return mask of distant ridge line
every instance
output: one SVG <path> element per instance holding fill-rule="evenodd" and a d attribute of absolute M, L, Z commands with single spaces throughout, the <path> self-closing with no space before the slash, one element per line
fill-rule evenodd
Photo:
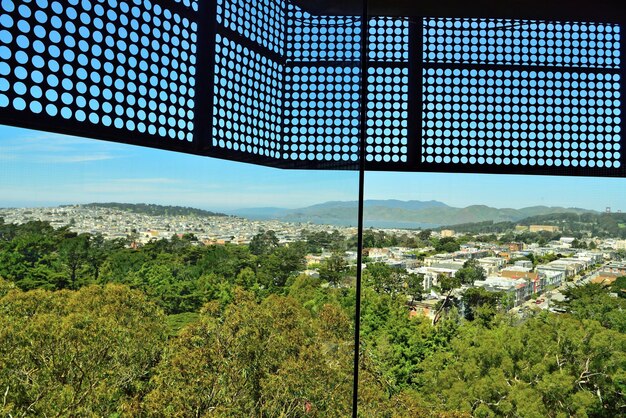
<path fill-rule="evenodd" d="M 490 221 L 497 222 L 517 222 L 523 219 L 535 216 L 556 213 L 599 213 L 596 211 L 578 208 L 573 208 L 542 206 L 533 206 L 519 209 L 507 208 L 495 208 L 484 205 L 471 205 L 463 208 L 453 207 L 436 200 L 425 201 L 377 200 L 364 200 L 365 222 L 366 227 L 399 228 L 436 228 L 445 225 L 451 225 Z M 276 208 L 249 208 L 229 211 L 230 214 L 256 220 L 275 220 L 287 222 L 308 222 L 320 224 L 330 224 L 347 226 L 356 224 L 357 201 L 334 201 L 312 205 L 307 207 L 294 209 Z"/>
<path fill-rule="evenodd" d="M 101 208 L 116 209 L 122 211 L 126 211 L 134 213 L 156 216 L 216 216 L 225 217 L 230 215 L 222 213 L 205 210 L 191 207 L 153 204 L 141 203 L 137 204 L 113 202 L 101 203 L 93 203 L 78 205 L 81 206 L 91 208 Z M 72 205 L 64 205 L 68 207 Z"/>

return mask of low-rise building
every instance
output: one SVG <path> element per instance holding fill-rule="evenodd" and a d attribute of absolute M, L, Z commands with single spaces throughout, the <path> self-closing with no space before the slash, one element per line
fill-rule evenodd
<path fill-rule="evenodd" d="M 515 260 L 514 266 L 517 267 L 527 268 L 532 270 L 533 268 L 533 263 L 529 260 L 517 260 L 516 262 Z"/>
<path fill-rule="evenodd" d="M 532 232 L 539 232 L 543 231 L 550 232 L 560 232 L 560 230 L 558 227 L 550 225 L 530 225 L 529 227 L 529 231 Z"/>
<path fill-rule="evenodd" d="M 514 306 L 518 306 L 525 301 L 529 299 L 533 291 L 533 288 L 527 280 L 523 279 L 511 279 L 495 276 L 490 276 L 482 281 L 476 281 L 474 284 L 475 287 L 480 287 L 491 292 L 501 292 L 507 295 Z"/>
<path fill-rule="evenodd" d="M 320 277 L 319 272 L 320 271 L 316 270 L 307 269 L 302 272 L 302 274 L 306 275 L 307 277 L 318 278 Z"/>
<path fill-rule="evenodd" d="M 433 255 L 425 258 L 423 262 L 424 266 L 428 267 L 433 265 L 436 264 L 444 262 L 453 261 L 453 258 L 451 254 L 435 254 Z"/>
<path fill-rule="evenodd" d="M 322 257 L 318 255 L 309 254 L 305 256 L 305 258 L 307 267 L 309 267 L 313 265 L 316 265 L 321 263 L 323 259 Z"/>
<path fill-rule="evenodd" d="M 455 259 L 477 259 L 487 257 L 491 254 L 491 251 L 487 249 L 481 249 L 474 247 L 466 247 L 461 250 L 452 254 Z"/>
<path fill-rule="evenodd" d="M 442 267 L 420 267 L 415 269 L 407 269 L 407 272 L 416 274 L 423 275 L 423 280 L 422 284 L 424 291 L 429 291 L 434 286 L 438 286 L 441 278 L 445 276 L 445 277 L 449 277 L 455 274 L 458 269 L 454 269 Z"/>
<path fill-rule="evenodd" d="M 390 258 L 391 253 L 388 248 L 367 248 L 363 250 L 365 254 L 372 262 L 381 262 L 386 260 Z"/>
<path fill-rule="evenodd" d="M 626 262 L 622 261 L 613 261 L 602 268 L 601 273 L 610 273 L 617 274 L 621 276 L 626 274 Z"/>
<path fill-rule="evenodd" d="M 435 268 L 452 270 L 455 273 L 463 267 L 466 261 L 452 260 L 432 265 L 431 267 Z"/>
<path fill-rule="evenodd" d="M 617 250 L 626 250 L 626 240 L 616 240 L 615 239 L 613 248 Z"/>
<path fill-rule="evenodd" d="M 545 286 L 560 286 L 565 279 L 565 271 L 558 269 L 552 269 L 548 267 L 541 269 L 538 266 L 537 271 L 540 277 L 544 279 Z"/>
<path fill-rule="evenodd" d="M 534 269 L 527 267 L 517 266 L 509 266 L 504 268 L 499 272 L 502 277 L 514 278 L 527 277 L 531 277 L 529 276 L 538 274 L 531 271 Z"/>
<path fill-rule="evenodd" d="M 575 255 L 578 257 L 586 257 L 591 258 L 592 262 L 591 264 L 599 264 L 603 262 L 605 257 L 604 256 L 603 252 L 599 251 L 581 251 L 583 252 L 579 252 Z"/>
<path fill-rule="evenodd" d="M 419 301 L 414 302 L 411 308 L 410 313 L 410 317 L 419 316 L 423 316 L 427 317 L 431 320 L 435 318 L 436 310 L 436 306 L 440 299 L 433 298 L 435 299 L 430 299 Z"/>
<path fill-rule="evenodd" d="M 503 258 L 497 257 L 484 257 L 477 260 L 479 264 L 484 270 L 486 275 L 492 275 L 496 273 L 505 265 L 507 260 Z"/>

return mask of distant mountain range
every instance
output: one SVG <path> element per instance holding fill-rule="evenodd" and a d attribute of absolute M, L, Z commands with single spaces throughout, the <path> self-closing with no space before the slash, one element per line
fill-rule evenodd
<path fill-rule="evenodd" d="M 369 200 L 364 200 L 364 223 L 366 227 L 405 228 L 434 228 L 444 225 L 449 225 L 487 221 L 501 222 L 506 221 L 516 222 L 527 217 L 557 213 L 598 213 L 594 211 L 578 208 L 535 206 L 518 209 L 506 208 L 495 208 L 484 205 L 473 205 L 462 208 L 452 207 L 440 201 L 431 201 Z M 354 201 L 333 201 L 297 209 L 288 209 L 271 207 L 259 208 L 250 208 L 230 211 L 230 214 L 256 220 L 267 220 L 272 219 L 288 222 L 308 222 L 320 224 L 349 225 L 356 225 L 358 203 Z"/>

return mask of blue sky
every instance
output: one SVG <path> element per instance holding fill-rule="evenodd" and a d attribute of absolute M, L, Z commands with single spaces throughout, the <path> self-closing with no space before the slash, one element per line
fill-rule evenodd
<path fill-rule="evenodd" d="M 182 205 L 225 211 L 236 208 L 267 206 L 295 208 L 331 200 L 357 200 L 357 172 L 335 171 L 287 171 L 118 144 L 0 126 L 0 206 L 41 206 L 74 203 L 117 201 L 122 202 L 143 202 Z M 535 205 L 573 206 L 601 210 L 608 206 L 626 211 L 626 179 L 609 179 L 488 175 L 401 173 L 368 173 L 366 177 L 366 199 L 439 200 L 453 206 L 484 204 L 491 206 L 516 208 Z M 555 49 L 534 45 L 524 57 L 545 57 L 550 62 L 551 57 L 562 57 L 569 48 L 567 41 L 564 46 Z M 494 48 L 503 36 L 509 40 L 530 29 L 535 30 L 535 22 L 517 26 L 511 33 L 489 38 L 490 43 L 477 52 L 483 53 Z M 596 48 L 615 55 L 619 52 L 616 42 L 605 42 L 578 54 L 596 55 Z M 430 37 L 450 22 L 428 21 Z M 429 37 L 430 53 L 443 52 L 444 45 Z M 572 31 L 568 25 L 558 26 L 554 29 L 540 29 L 546 33 Z M 6 12 L 0 27 L 10 27 L 15 23 Z M 0 43 L 9 44 L 8 31 L 0 31 Z M 11 53 L 10 46 L 4 46 L 0 58 L 6 59 Z M 8 80 L 0 77 L 0 91 L 8 89 Z M 303 35 L 300 41 L 309 46 L 317 44 Z M 603 37 L 616 41 L 605 27 Z M 485 37 L 474 28 L 471 37 Z M 481 25 L 501 25 L 502 21 L 489 23 L 481 21 Z M 322 26 L 321 34 L 335 31 Z M 16 68 L 18 79 L 22 76 L 23 69 Z M 20 2 L 7 2 L 5 9 L 12 9 L 11 4 Z M 1 72 L 10 71 L 6 62 Z M 448 28 L 451 35 L 460 29 Z M 55 23 L 60 26 L 62 22 L 57 15 Z M 26 53 L 21 50 L 20 59 L 25 59 Z M 26 90 L 25 84 L 20 82 L 20 90 Z M 63 8 L 58 1 L 53 8 Z M 357 42 L 350 37 L 343 42 Z M 461 59 L 456 55 L 447 59 Z"/>
<path fill-rule="evenodd" d="M 94 140 L 0 126 L 0 207 L 17 206 L 42 206 L 63 204 L 113 201 L 136 203 L 141 202 L 180 205 L 227 211 L 236 208 L 274 206 L 296 208 L 332 200 L 357 200 L 357 173 L 344 171 L 320 171 L 282 170 Z M 366 199 L 439 200 L 453 206 L 465 206 L 473 204 L 517 208 L 534 205 L 573 206 L 601 210 L 610 205 L 613 210 L 626 210 L 626 179 L 577 178 L 533 176 L 404 173 L 385 173 L 366 174 Z"/>

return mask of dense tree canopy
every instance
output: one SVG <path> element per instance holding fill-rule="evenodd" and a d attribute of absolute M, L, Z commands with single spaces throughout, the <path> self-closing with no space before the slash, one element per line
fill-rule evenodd
<path fill-rule="evenodd" d="M 0 388 L 4 395 L 0 410 L 3 416 L 107 416 L 122 412 L 135 396 L 140 396 L 146 388 L 152 367 L 157 361 L 165 342 L 162 313 L 139 292 L 120 285 L 109 285 L 105 287 L 95 286 L 85 287 L 77 291 L 56 291 L 36 290 L 25 292 L 13 289 L 0 298 Z M 0 288 L 6 288 L 6 282 L 0 282 Z"/>
<path fill-rule="evenodd" d="M 445 237 L 436 241 L 434 246 L 437 252 L 448 252 L 446 253 L 457 251 L 461 248 L 459 244 L 453 237 Z"/>
<path fill-rule="evenodd" d="M 486 275 L 484 270 L 475 259 L 469 259 L 464 263 L 462 268 L 457 271 L 454 275 L 444 275 L 439 281 L 439 289 L 445 296 L 444 300 L 440 302 L 432 323 L 439 321 L 443 312 L 448 310 L 454 305 L 452 295 L 454 291 L 464 285 L 469 286 L 473 285 L 475 281 L 484 280 Z M 468 299 L 468 316 L 473 319 L 473 309 L 477 306 L 472 306 L 471 299 Z"/>
<path fill-rule="evenodd" d="M 235 300 L 222 315 L 216 316 L 215 306 L 208 305 L 198 321 L 185 329 L 167 351 L 153 378 L 153 388 L 146 398 L 145 409 L 152 415 L 182 416 L 203 416 L 210 413 L 226 416 L 300 416 L 307 410 L 315 416 L 344 416 L 349 413 L 351 392 L 351 370 L 349 366 L 352 352 L 350 341 L 350 321 L 343 311 L 332 305 L 324 305 L 318 315 L 314 315 L 291 297 L 271 296 L 258 303 L 251 294 L 238 291 Z"/>
<path fill-rule="evenodd" d="M 309 417 L 348 416 L 351 409 L 356 292 L 346 279 L 353 273 L 342 255 L 350 241 L 340 243 L 335 233 L 312 238 L 320 242 L 279 245 L 272 239 L 258 251 L 242 245 L 200 246 L 190 237 L 156 241 L 134 250 L 123 241 L 106 241 L 97 236 L 81 235 L 37 221 L 18 226 L 0 222 L 0 293 L 0 414 L 10 416 L 142 416 Z M 610 286 L 591 285 L 574 287 L 565 293 L 564 314 L 542 313 L 523 319 L 507 315 L 502 295 L 464 287 L 457 303 L 442 303 L 435 324 L 424 317 L 409 314 L 422 295 L 422 277 L 384 264 L 369 263 L 364 271 L 361 312 L 360 373 L 359 398 L 362 417 L 619 417 L 626 412 L 626 321 L 622 278 Z M 440 282 L 440 290 L 451 298 L 462 286 L 484 278 L 484 271 L 471 259 L 454 275 Z M 305 256 L 311 247 L 334 248 L 335 253 L 320 266 L 320 279 L 302 275 Z"/>
<path fill-rule="evenodd" d="M 626 300 L 622 298 L 610 296 L 608 291 L 613 289 L 599 284 L 587 284 L 589 285 L 578 287 L 570 287 L 564 294 L 566 298 L 560 305 L 575 317 L 582 320 L 596 320 L 606 328 L 613 329 L 622 333 L 626 333 Z"/>
<path fill-rule="evenodd" d="M 429 403 L 443 405 L 447 408 L 470 412 L 473 416 L 484 417 L 509 416 L 534 417 L 561 417 L 572 416 L 609 417 L 623 416 L 626 405 L 624 394 L 626 379 L 624 372 L 626 364 L 626 335 L 604 328 L 598 322 L 580 321 L 568 315 L 561 316 L 545 314 L 515 326 L 505 321 L 488 328 L 475 324 L 462 327 L 458 336 L 452 340 L 451 349 L 436 352 L 421 364 L 418 385 L 425 389 L 420 394 Z"/>

